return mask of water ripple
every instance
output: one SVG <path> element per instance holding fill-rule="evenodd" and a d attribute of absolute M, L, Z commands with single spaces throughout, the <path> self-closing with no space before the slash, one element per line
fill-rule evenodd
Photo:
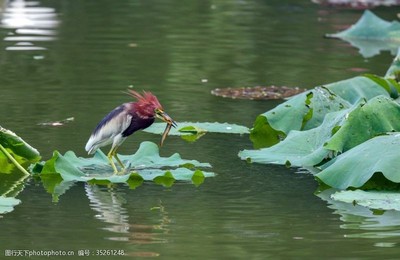
<path fill-rule="evenodd" d="M 56 40 L 57 31 L 56 31 L 59 24 L 58 14 L 54 8 L 39 6 L 40 2 L 34 1 L 14 0 L 16 1 L 8 1 L 3 10 L 0 14 L 1 18 L 0 25 L 1 28 L 9 29 L 10 31 L 4 39 L 5 42 L 14 43 L 14 45 L 8 45 L 4 48 L 9 51 L 21 51 L 44 50 L 48 48 L 41 46 L 43 42 L 47 42 Z"/>

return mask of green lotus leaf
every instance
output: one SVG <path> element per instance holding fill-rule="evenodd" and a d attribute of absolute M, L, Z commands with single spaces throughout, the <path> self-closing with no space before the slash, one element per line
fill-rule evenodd
<path fill-rule="evenodd" d="M 310 110 L 307 104 L 312 92 L 306 92 L 297 95 L 291 98 L 287 101 L 273 109 L 257 117 L 250 134 L 250 138 L 255 148 L 269 147 L 277 143 L 287 135 L 290 130 L 300 130 L 302 126 L 304 118 Z"/>
<path fill-rule="evenodd" d="M 199 139 L 207 133 L 205 132 L 201 132 L 203 133 L 199 133 L 187 135 L 182 135 L 181 138 L 186 141 L 190 143 L 197 141 Z"/>
<path fill-rule="evenodd" d="M 205 178 L 204 173 L 202 171 L 198 170 L 196 170 L 193 175 L 191 179 L 193 184 L 196 186 L 199 186 L 200 185 L 204 182 Z"/>
<path fill-rule="evenodd" d="M 400 49 L 399 47 L 397 54 L 388 70 L 387 71 L 385 75 L 385 78 L 395 80 L 396 82 L 400 82 Z"/>
<path fill-rule="evenodd" d="M 362 100 L 368 100 L 380 95 L 389 96 L 389 94 L 382 82 L 387 83 L 383 78 L 381 82 L 362 76 L 353 78 L 326 85 L 295 96 L 273 109 L 262 114 L 257 117 L 250 135 L 252 141 L 255 148 L 268 147 L 275 144 L 288 135 L 290 131 L 294 130 L 298 131 L 303 130 L 308 130 L 319 126 L 323 121 L 325 116 L 329 113 L 346 109 L 358 103 Z"/>
<path fill-rule="evenodd" d="M 130 189 L 135 189 L 143 184 L 144 180 L 139 174 L 135 173 L 131 173 L 127 181 L 127 183 Z"/>
<path fill-rule="evenodd" d="M 329 155 L 330 151 L 324 147 L 325 143 L 330 139 L 333 133 L 333 129 L 337 126 L 342 124 L 349 110 L 344 110 L 327 114 L 323 123 L 319 127 L 304 131 L 291 131 L 285 139 L 279 143 L 271 147 L 257 150 L 244 150 L 239 153 L 239 157 L 244 160 L 249 160 L 252 162 L 268 164 L 278 164 L 294 166 L 313 166 L 318 164 Z"/>
<path fill-rule="evenodd" d="M 339 38 L 347 41 L 352 45 L 359 49 L 361 54 L 365 57 L 371 57 L 379 53 L 383 50 L 390 50 L 395 56 L 400 40 L 400 23 L 397 21 L 389 22 L 382 19 L 377 16 L 370 11 L 366 10 L 358 21 L 354 25 L 343 31 L 333 34 L 327 34 L 326 37 Z"/>
<path fill-rule="evenodd" d="M 362 102 L 354 105 L 350 108 L 327 114 L 322 124 L 315 128 L 304 131 L 291 131 L 287 137 L 279 143 L 271 147 L 257 150 L 244 150 L 239 153 L 239 157 L 244 160 L 250 160 L 251 162 L 277 164 L 304 167 L 314 166 L 324 162 L 324 160 L 344 151 L 351 151 L 358 148 L 358 146 L 366 144 L 371 138 L 394 131 L 400 131 L 400 105 L 389 98 L 384 96 L 378 96 L 366 102 Z M 333 183 L 329 178 L 336 176 L 332 171 L 328 174 L 319 173 L 325 178 L 319 177 L 323 182 L 335 188 L 346 188 L 354 185 L 343 185 L 350 176 L 345 175 L 355 176 L 359 174 L 350 172 L 355 171 L 362 171 L 356 169 L 363 168 L 363 163 L 358 164 L 354 162 L 354 158 L 351 157 L 350 161 L 345 167 L 352 167 L 344 173 L 344 168 L 340 168 L 337 179 Z M 360 157 L 369 162 L 376 161 L 376 149 L 367 154 L 372 158 L 364 157 L 365 153 L 358 155 Z M 362 176 L 367 178 L 361 183 L 354 187 L 360 187 L 371 178 L 374 172 L 370 172 L 368 176 L 363 171 Z M 341 158 L 349 156 L 348 153 L 344 153 L 333 159 L 332 162 Z M 368 149 L 375 149 L 374 144 Z M 343 166 L 343 161 L 337 167 Z"/>
<path fill-rule="evenodd" d="M 346 151 L 378 135 L 384 134 L 387 132 L 400 131 L 400 105 L 391 99 L 383 96 L 378 96 L 363 104 L 358 105 L 354 110 L 349 113 L 347 119 L 333 137 L 329 140 L 325 146 L 325 148 L 336 152 L 341 152 Z"/>
<path fill-rule="evenodd" d="M 15 168 L 11 165 L 14 165 L 20 169 L 21 171 L 26 172 L 20 164 L 29 163 L 33 163 L 39 161 L 41 157 L 38 151 L 27 143 L 20 137 L 13 132 L 4 128 L 0 127 L 0 173 L 9 173 Z"/>
<path fill-rule="evenodd" d="M 256 150 L 244 150 L 238 153 L 241 159 L 253 162 L 312 168 L 316 170 L 314 174 L 324 183 L 334 188 L 343 189 L 350 187 L 361 187 L 365 189 L 385 187 L 398 187 L 400 182 L 400 174 L 396 174 L 400 164 L 396 162 L 400 149 L 396 138 L 400 135 L 386 135 L 391 132 L 400 132 L 400 105 L 394 99 L 399 97 L 400 88 L 396 80 L 389 77 L 384 78 L 374 75 L 364 75 L 313 89 L 308 92 L 297 95 L 273 109 L 257 117 L 251 136 L 256 132 L 258 139 L 263 140 L 264 144 L 271 140 L 278 143 L 273 146 Z M 390 68 L 397 68 L 398 56 Z M 373 178 L 382 173 L 382 178 Z"/>
<path fill-rule="evenodd" d="M 331 198 L 334 200 L 353 204 L 354 205 L 359 205 L 373 209 L 386 210 L 395 210 L 400 211 L 400 192 L 396 191 L 374 191 L 352 190 L 348 190 L 344 191 L 339 191 L 331 195 Z"/>
<path fill-rule="evenodd" d="M 197 126 L 194 126 L 190 125 L 192 126 L 187 126 L 183 127 L 178 130 L 180 132 L 195 134 L 197 134 L 206 132 L 208 131 Z"/>
<path fill-rule="evenodd" d="M 394 133 L 394 134 L 379 136 L 366 141 L 359 145 L 341 154 L 321 167 L 323 170 L 315 176 L 329 186 L 340 189 L 345 189 L 349 187 L 353 187 L 357 188 L 362 186 L 376 173 L 381 173 L 390 181 L 396 183 L 400 183 L 400 174 L 398 170 L 400 167 L 400 160 L 398 160 L 398 156 L 400 153 L 400 133 Z"/>
<path fill-rule="evenodd" d="M 372 80 L 377 84 L 384 88 L 389 94 L 391 98 L 395 99 L 399 97 L 400 87 L 399 83 L 396 82 L 396 80 L 388 78 L 383 78 L 376 75 L 370 74 L 364 74 L 364 76 Z"/>
<path fill-rule="evenodd" d="M 27 143 L 20 137 L 13 132 L 4 128 L 0 127 L 0 144 L 11 154 L 20 162 L 30 161 L 31 162 L 35 162 L 40 159 L 40 155 L 38 151 Z"/>
<path fill-rule="evenodd" d="M 154 178 L 154 182 L 158 184 L 163 185 L 165 187 L 170 187 L 174 184 L 175 180 L 175 179 L 171 172 L 169 170 L 162 175 L 160 175 Z"/>
<path fill-rule="evenodd" d="M 159 150 L 157 145 L 151 142 L 143 142 L 136 153 L 132 155 L 119 155 L 119 157 L 129 169 L 125 175 L 114 175 L 106 155 L 99 150 L 95 154 L 92 158 L 85 158 L 77 157 L 71 150 L 62 155 L 56 151 L 51 159 L 44 163 L 43 167 L 32 167 L 37 170 L 32 172 L 41 176 L 60 174 L 62 181 L 67 183 L 76 181 L 94 183 L 127 183 L 132 187 L 137 187 L 139 182 L 148 181 L 153 181 L 158 177 L 163 177 L 168 171 L 168 177 L 178 181 L 184 181 L 191 182 L 195 171 L 184 167 L 190 165 L 196 168 L 211 168 L 210 164 L 206 163 L 201 163 L 195 160 L 186 160 L 181 158 L 179 154 L 174 154 L 169 157 L 160 157 Z M 213 172 L 202 172 L 205 177 L 211 177 L 215 175 Z M 50 185 L 50 191 L 55 188 Z M 51 183 L 58 179 L 54 178 Z"/>
<path fill-rule="evenodd" d="M 185 135 L 198 134 L 208 132 L 218 133 L 239 134 L 248 134 L 250 130 L 246 127 L 235 124 L 223 123 L 196 122 L 198 123 L 190 122 L 177 122 L 177 127 L 170 130 L 169 135 Z M 165 127 L 166 123 L 153 123 L 151 126 L 143 130 L 143 131 L 156 134 L 163 134 Z"/>

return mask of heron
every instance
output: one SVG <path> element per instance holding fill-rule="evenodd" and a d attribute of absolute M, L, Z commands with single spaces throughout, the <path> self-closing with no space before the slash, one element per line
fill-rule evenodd
<path fill-rule="evenodd" d="M 133 90 L 128 90 L 127 94 L 136 99 L 136 102 L 127 102 L 115 108 L 103 118 L 93 131 L 85 147 L 88 154 L 92 154 L 101 147 L 106 146 L 111 144 L 111 148 L 107 156 L 110 164 L 115 174 L 119 174 L 124 172 L 126 168 L 122 162 L 118 157 L 117 150 L 127 137 L 131 135 L 135 132 L 146 128 L 153 124 L 156 117 L 167 123 L 167 125 L 161 139 L 160 146 L 162 146 L 164 141 L 170 130 L 171 126 L 176 127 L 176 122 L 166 113 L 155 95 L 150 92 L 143 91 L 143 95 Z M 121 172 L 118 171 L 113 159 L 114 157 L 121 168 Z"/>

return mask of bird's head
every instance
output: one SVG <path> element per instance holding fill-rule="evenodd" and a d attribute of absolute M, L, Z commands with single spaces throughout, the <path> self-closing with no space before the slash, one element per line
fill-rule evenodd
<path fill-rule="evenodd" d="M 166 113 L 165 112 L 157 98 L 157 97 L 150 92 L 145 92 L 145 91 L 141 94 L 137 92 L 132 90 L 128 90 L 128 94 L 137 99 L 137 101 L 134 105 L 136 111 L 137 111 L 138 115 L 142 117 L 143 118 L 152 118 L 156 117 L 162 120 L 168 124 L 174 126 L 175 128 L 176 124 L 175 121 Z"/>
<path fill-rule="evenodd" d="M 137 101 L 133 105 L 135 109 L 137 115 L 144 119 L 157 117 L 167 123 L 167 125 L 165 129 L 161 139 L 160 146 L 162 146 L 164 141 L 170 130 L 172 126 L 176 127 L 175 121 L 166 113 L 164 111 L 156 96 L 149 92 L 144 91 L 142 95 L 137 92 L 132 90 L 128 90 L 128 94 L 137 99 Z"/>

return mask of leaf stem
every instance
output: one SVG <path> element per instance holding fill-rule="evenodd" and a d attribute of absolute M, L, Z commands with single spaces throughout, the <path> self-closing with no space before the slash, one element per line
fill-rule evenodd
<path fill-rule="evenodd" d="M 0 149 L 8 158 L 18 169 L 26 175 L 30 175 L 28 171 L 20 165 L 10 153 L 0 144 Z"/>

